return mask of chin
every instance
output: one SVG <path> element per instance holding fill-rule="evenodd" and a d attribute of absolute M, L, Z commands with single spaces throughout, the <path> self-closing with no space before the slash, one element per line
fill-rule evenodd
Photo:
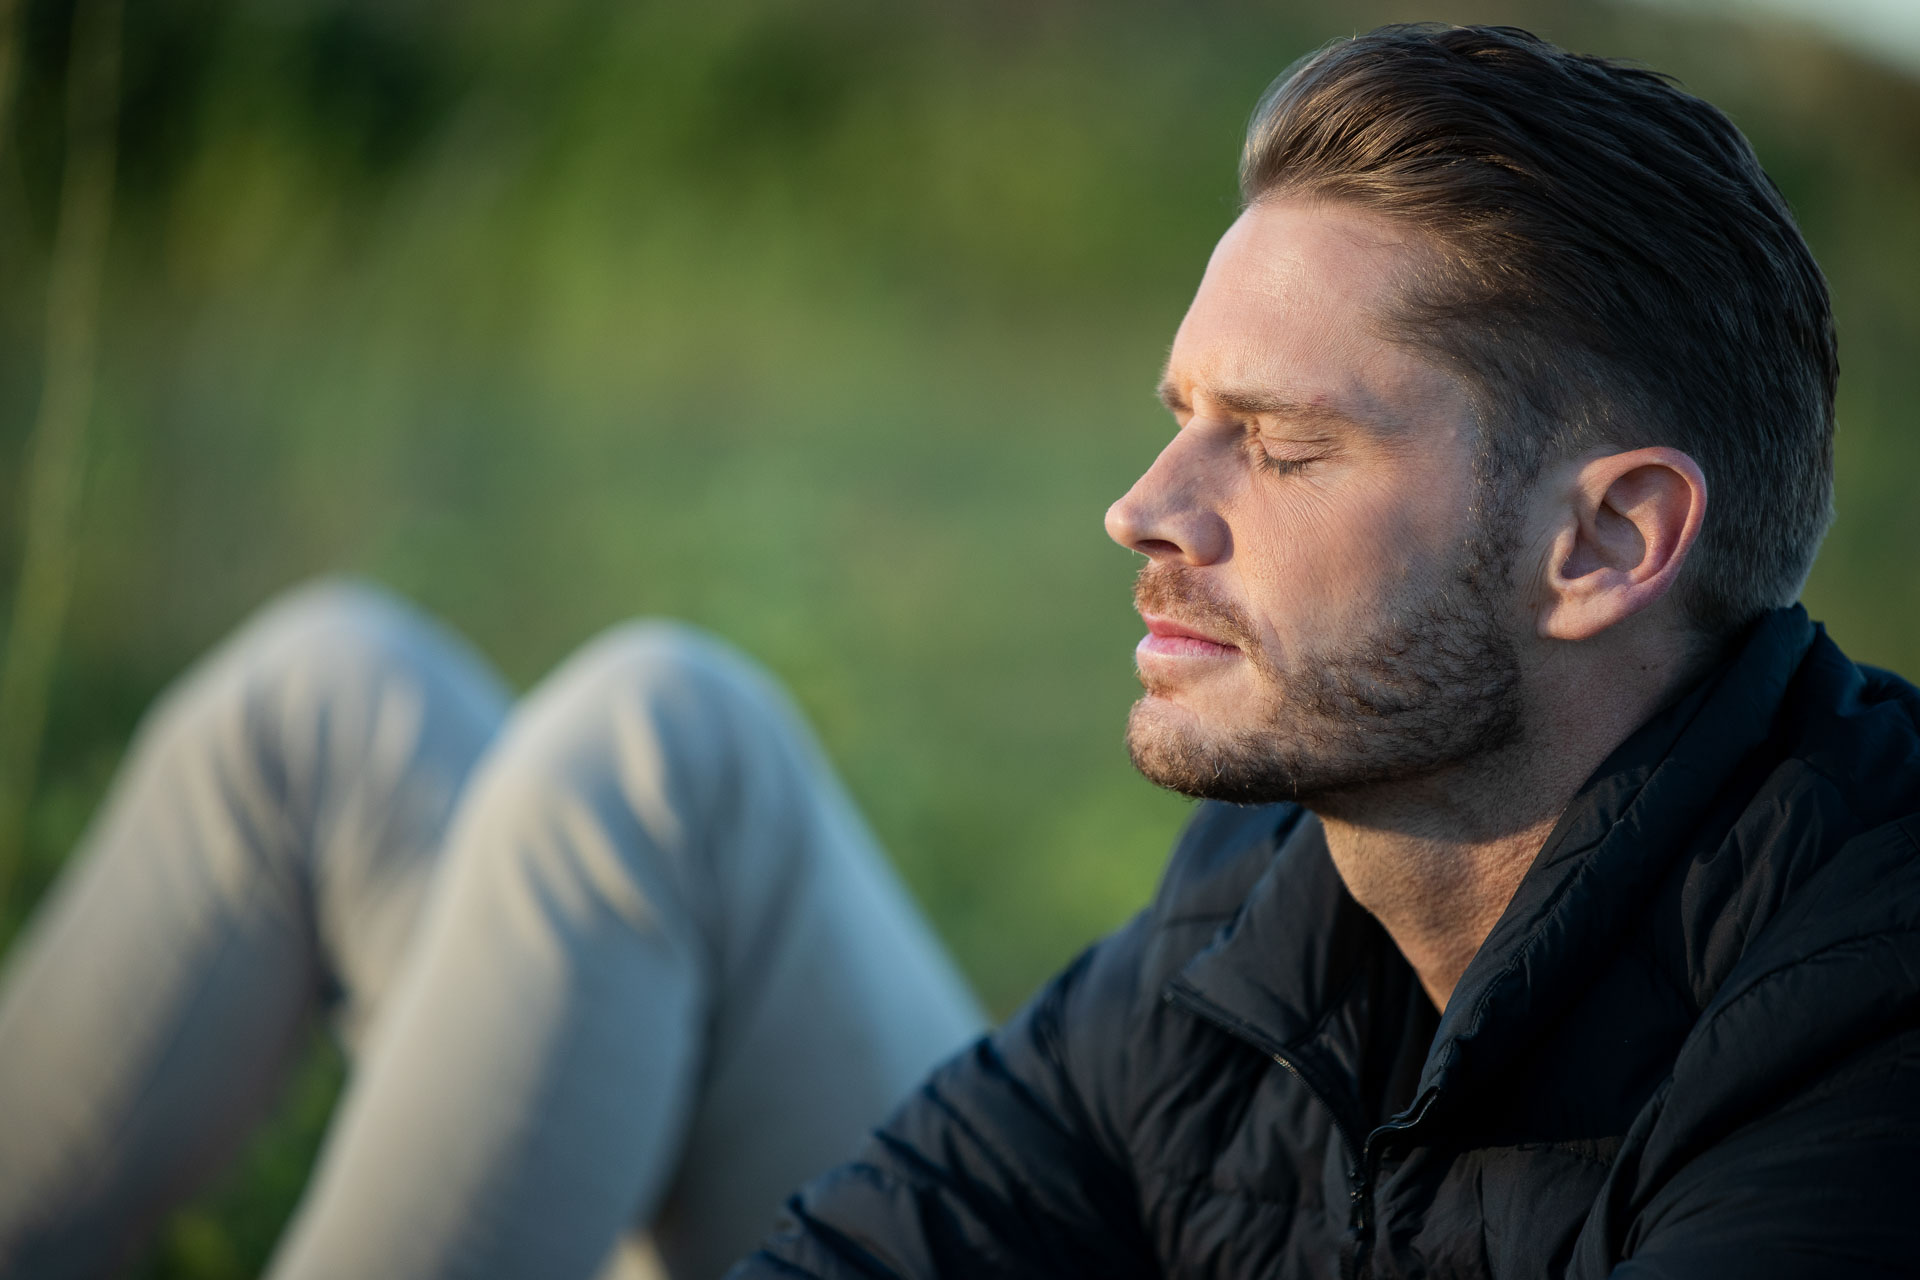
<path fill-rule="evenodd" d="M 1299 776 L 1282 755 L 1271 750 L 1270 740 L 1256 747 L 1260 734 L 1209 724 L 1191 711 L 1150 693 L 1136 702 L 1129 715 L 1126 740 L 1133 766 L 1153 784 L 1195 798 L 1246 804 L 1260 804 L 1303 799 Z"/>
<path fill-rule="evenodd" d="M 1233 688 L 1222 682 L 1189 682 L 1171 686 L 1143 683 L 1143 692 L 1129 715 L 1129 733 L 1136 718 L 1173 732 L 1230 738 L 1262 729 L 1274 715 L 1269 692 L 1260 688 Z"/>
<path fill-rule="evenodd" d="M 1479 707 L 1479 719 L 1469 707 L 1452 708 L 1439 735 L 1425 717 L 1411 725 L 1373 718 L 1331 718 L 1302 709 L 1290 714 L 1272 714 L 1254 725 L 1211 722 L 1187 709 L 1150 694 L 1135 703 L 1128 720 L 1127 743 L 1133 765 L 1154 784 L 1194 798 L 1252 805 L 1291 802 L 1317 809 L 1338 806 L 1380 787 L 1422 779 L 1510 744 L 1518 731 L 1497 705 Z"/>

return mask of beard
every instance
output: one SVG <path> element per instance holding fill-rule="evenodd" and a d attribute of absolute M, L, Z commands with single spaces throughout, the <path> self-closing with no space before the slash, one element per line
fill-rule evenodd
<path fill-rule="evenodd" d="M 1133 705 L 1126 738 L 1134 766 L 1155 784 L 1198 798 L 1253 804 L 1292 801 L 1313 806 L 1365 788 L 1422 777 L 1509 746 L 1520 738 L 1522 720 L 1520 663 L 1512 638 L 1499 624 L 1498 593 L 1506 591 L 1511 555 L 1498 539 L 1483 531 L 1465 545 L 1451 571 L 1421 592 L 1391 604 L 1368 631 L 1293 652 L 1284 668 L 1258 644 L 1255 628 L 1241 609 L 1210 594 L 1203 576 L 1188 565 L 1154 562 L 1141 569 L 1134 590 L 1139 609 L 1174 618 L 1238 646 L 1266 692 L 1251 727 L 1220 730 L 1156 702 L 1153 685 L 1141 674 L 1148 695 Z"/>

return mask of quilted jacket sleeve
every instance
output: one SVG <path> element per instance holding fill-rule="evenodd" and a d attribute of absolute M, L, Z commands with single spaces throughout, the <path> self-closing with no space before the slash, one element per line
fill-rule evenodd
<path fill-rule="evenodd" d="M 1920 1030 L 1879 1046 L 1829 1074 L 1794 1101 L 1697 1155 L 1657 1193 L 1640 1217 L 1641 1236 L 1612 1274 L 1615 1280 L 1814 1280 L 1837 1275 L 1855 1278 L 1913 1276 L 1920 1253 L 1920 1174 L 1920 1099 Z"/>
<path fill-rule="evenodd" d="M 1129 1276 L 1156 1274 L 1138 1219 L 1133 1187 L 1108 1108 L 1123 1069 L 1127 990 L 1137 923 L 1085 953 L 1003 1029 L 982 1039 L 943 1066 L 874 1134 L 856 1160 L 813 1181 L 790 1200 L 775 1235 L 730 1274 L 737 1280 L 762 1277 Z M 1092 1002 L 1102 1017 L 1075 1016 Z"/>

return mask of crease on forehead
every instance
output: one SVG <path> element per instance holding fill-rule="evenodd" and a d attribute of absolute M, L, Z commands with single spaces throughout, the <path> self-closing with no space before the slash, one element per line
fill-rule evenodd
<path fill-rule="evenodd" d="M 1352 387 L 1344 395 L 1326 391 L 1293 394 L 1288 390 L 1257 382 L 1194 380 L 1194 386 L 1207 400 L 1230 413 L 1247 418 L 1268 418 L 1310 428 L 1357 430 L 1380 437 L 1405 433 L 1413 425 L 1374 396 Z M 1173 414 L 1192 411 L 1189 395 L 1173 374 L 1170 358 L 1155 390 L 1160 401 Z"/>

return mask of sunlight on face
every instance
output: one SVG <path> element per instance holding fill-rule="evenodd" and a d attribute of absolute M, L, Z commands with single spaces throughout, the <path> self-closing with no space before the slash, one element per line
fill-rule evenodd
<path fill-rule="evenodd" d="M 1501 606 L 1507 595 L 1503 551 L 1474 515 L 1474 426 L 1468 399 L 1452 379 L 1378 332 L 1401 270 L 1418 261 L 1419 247 L 1390 222 L 1336 203 L 1277 202 L 1249 209 L 1221 239 L 1173 345 L 1161 391 L 1180 428 L 1150 468 L 1107 515 L 1110 536 L 1148 557 L 1135 596 L 1148 630 L 1135 655 L 1145 693 L 1129 719 L 1129 749 L 1152 780 L 1191 794 L 1246 801 L 1307 798 L 1427 772 L 1511 741 L 1519 724 L 1517 664 Z"/>

